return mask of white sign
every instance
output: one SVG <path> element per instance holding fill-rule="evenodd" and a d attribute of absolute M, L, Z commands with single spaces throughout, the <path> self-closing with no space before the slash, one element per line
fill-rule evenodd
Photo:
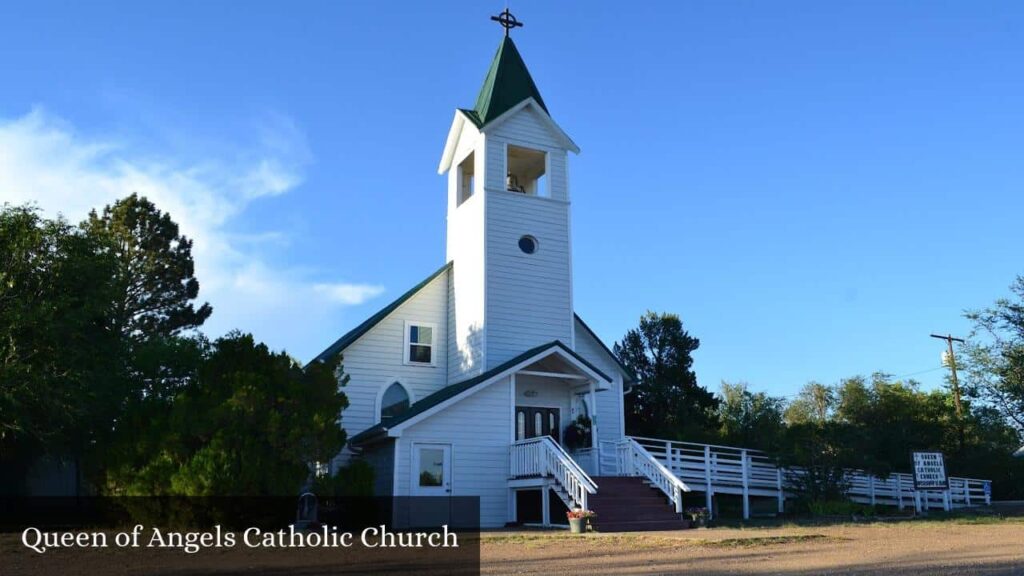
<path fill-rule="evenodd" d="M 912 453 L 914 484 L 916 490 L 948 490 L 948 481 L 945 470 L 943 452 L 922 452 L 916 451 Z"/>

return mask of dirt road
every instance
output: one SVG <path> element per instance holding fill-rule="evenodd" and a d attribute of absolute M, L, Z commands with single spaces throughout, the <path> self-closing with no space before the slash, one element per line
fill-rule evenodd
<path fill-rule="evenodd" d="M 627 534 L 590 534 L 577 538 L 565 533 L 493 533 L 484 535 L 482 550 L 482 574 L 627 574 L 667 574 L 706 575 L 751 574 L 806 575 L 816 574 L 985 575 L 991 574 L 1024 575 L 1024 523 L 1019 519 L 977 524 L 952 521 L 749 529 L 713 529 Z"/>

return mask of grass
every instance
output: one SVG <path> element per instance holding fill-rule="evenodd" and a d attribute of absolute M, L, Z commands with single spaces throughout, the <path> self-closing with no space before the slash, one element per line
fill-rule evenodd
<path fill-rule="evenodd" d="M 869 524 L 884 525 L 898 523 L 902 525 L 932 525 L 936 523 L 946 523 L 963 525 L 1024 524 L 1024 516 L 1006 516 L 987 511 L 954 512 L 948 513 L 934 510 L 927 516 L 913 516 L 911 510 L 898 514 L 894 509 L 891 515 L 867 516 L 842 515 L 826 516 L 786 516 L 778 518 L 766 518 L 745 520 L 734 518 L 715 520 L 714 527 L 744 529 L 800 528 L 827 526 L 853 526 Z"/>
<path fill-rule="evenodd" d="M 806 534 L 804 535 L 766 536 L 765 537 L 731 538 L 719 540 L 699 540 L 695 542 L 701 545 L 712 547 L 737 548 L 745 548 L 809 542 L 830 542 L 844 540 L 843 538 L 827 536 L 822 534 Z"/>

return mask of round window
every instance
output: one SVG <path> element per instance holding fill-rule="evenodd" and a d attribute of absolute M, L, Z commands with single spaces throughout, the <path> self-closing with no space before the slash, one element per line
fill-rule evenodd
<path fill-rule="evenodd" d="M 536 252 L 538 245 L 536 238 L 526 235 L 519 238 L 518 245 L 522 252 L 528 254 L 532 254 Z"/>

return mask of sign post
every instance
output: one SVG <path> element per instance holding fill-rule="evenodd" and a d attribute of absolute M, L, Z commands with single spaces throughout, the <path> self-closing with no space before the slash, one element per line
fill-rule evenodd
<path fill-rule="evenodd" d="M 912 461 L 914 484 L 918 513 L 922 507 L 920 503 L 922 500 L 926 511 L 928 506 L 928 492 L 942 492 L 944 510 L 950 511 L 952 507 L 948 479 L 946 472 L 943 453 L 936 451 L 913 451 L 912 456 Z"/>

